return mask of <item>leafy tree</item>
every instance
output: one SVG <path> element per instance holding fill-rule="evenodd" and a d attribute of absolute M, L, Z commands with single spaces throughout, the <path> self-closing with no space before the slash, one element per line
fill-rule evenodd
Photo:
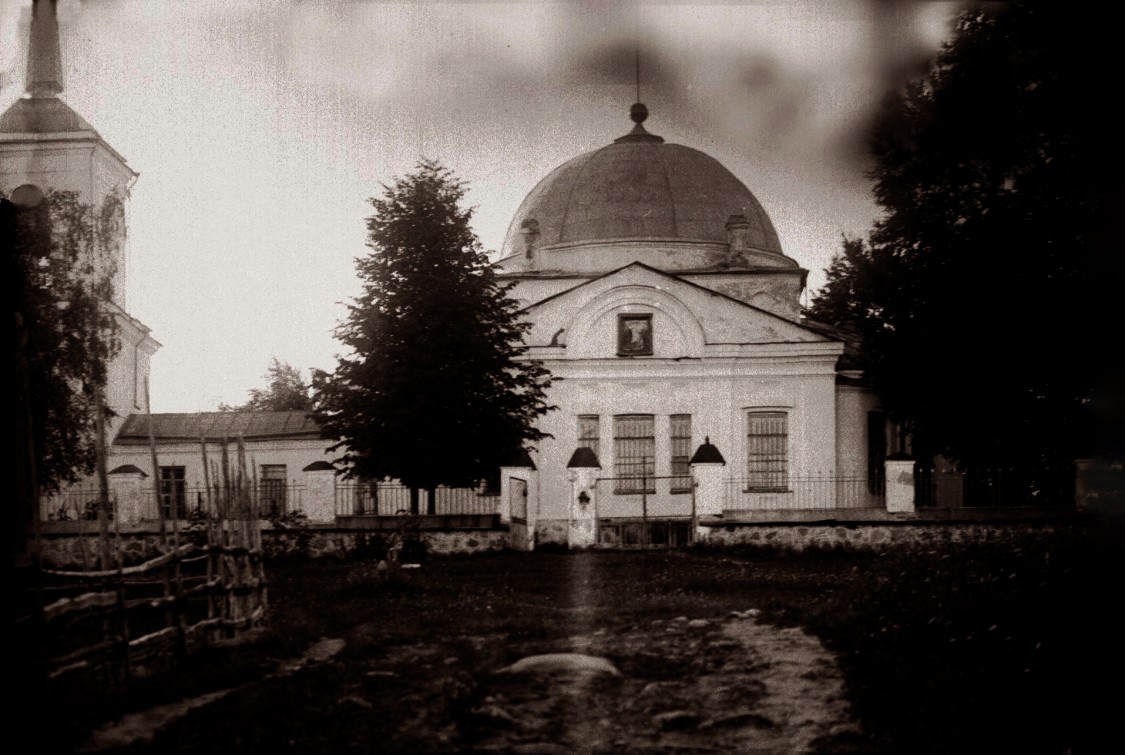
<path fill-rule="evenodd" d="M 220 411 L 312 411 L 311 385 L 303 377 L 300 370 L 287 363 L 273 357 L 271 365 L 264 379 L 268 381 L 266 388 L 254 388 L 249 391 L 249 400 L 243 405 L 235 405 L 220 404 Z"/>
<path fill-rule="evenodd" d="M 536 419 L 549 410 L 544 398 L 550 377 L 540 363 L 521 359 L 523 334 L 529 326 L 517 320 L 517 305 L 498 281 L 469 225 L 473 210 L 460 208 L 466 186 L 437 162 L 423 161 L 408 175 L 385 187 L 382 197 L 370 199 L 375 212 L 367 221 L 369 255 L 355 261 L 364 288 L 335 334 L 352 353 L 339 357 L 334 374 L 314 373 L 315 413 L 326 436 L 346 451 L 339 461 L 348 475 L 367 479 L 398 478 L 415 493 L 441 485 L 468 485 L 493 474 L 507 454 L 544 436 L 535 426 Z"/>
<path fill-rule="evenodd" d="M 874 194 L 885 213 L 866 240 L 850 239 L 827 272 L 827 281 L 807 314 L 817 320 L 852 324 L 862 336 L 861 362 L 891 413 L 911 426 L 917 450 L 941 453 L 970 466 L 1069 467 L 1074 458 L 1094 451 L 1114 432 L 1111 406 L 1124 382 L 1117 367 L 1114 289 L 1122 279 L 1121 256 L 1111 241 L 1109 213 L 1120 193 L 1118 136 L 1103 75 L 1108 69 L 1110 23 L 1090 8 L 1080 12 L 1054 4 L 1010 3 L 973 6 L 959 16 L 955 38 L 945 46 L 925 76 L 891 101 L 872 135 Z"/>
<path fill-rule="evenodd" d="M 113 284 L 115 254 L 122 242 L 121 198 L 112 194 L 98 207 L 80 202 L 75 192 L 53 191 L 34 206 L 22 207 L 3 199 L 2 232 L 8 268 L 5 275 L 12 312 L 9 346 L 16 386 L 14 406 L 20 498 L 24 500 L 17 529 L 32 515 L 36 497 L 40 491 L 52 491 L 94 473 L 96 458 L 96 411 L 99 400 L 106 415 L 110 414 L 104 398 L 108 364 L 118 350 Z"/>
<path fill-rule="evenodd" d="M 13 564 L 26 564 L 32 553 L 27 548 L 31 522 L 36 518 L 39 496 L 98 471 L 102 502 L 108 501 L 104 446 L 104 420 L 112 414 L 104 399 L 108 366 L 117 350 L 117 316 L 123 313 L 113 300 L 115 266 L 124 237 L 122 196 L 111 192 L 99 207 L 80 202 L 75 192 L 55 191 L 43 196 L 36 187 L 22 187 L 13 192 L 13 200 L 0 199 L 0 246 L 5 253 L 5 277 L 12 314 L 9 319 L 10 374 L 14 379 L 15 503 L 10 506 L 5 534 Z M 103 535 L 108 533 L 108 505 L 100 507 L 98 517 Z M 109 566 L 108 537 L 100 539 L 103 569 Z"/>

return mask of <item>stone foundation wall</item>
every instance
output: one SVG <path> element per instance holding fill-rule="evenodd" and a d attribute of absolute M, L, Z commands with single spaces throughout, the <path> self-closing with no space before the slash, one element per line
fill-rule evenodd
<path fill-rule="evenodd" d="M 719 546 L 753 544 L 800 550 L 811 547 L 844 546 L 854 548 L 875 548 L 900 545 L 935 546 L 950 543 L 965 543 L 1004 542 L 1038 537 L 1049 538 L 1078 531 L 1080 525 L 1074 522 L 941 523 L 929 522 L 894 525 L 865 524 L 843 525 L 755 524 L 700 528 L 697 542 Z"/>
<path fill-rule="evenodd" d="M 878 548 L 897 545 L 936 546 L 949 543 L 994 543 L 1076 534 L 1085 529 L 1082 520 L 1059 521 L 954 523 L 938 522 L 887 524 L 804 524 L 796 523 L 738 524 L 699 527 L 698 543 L 710 546 L 759 545 L 798 550 L 814 547 Z M 380 539 L 393 533 L 364 530 L 312 528 L 263 531 L 263 543 L 268 557 L 303 554 L 313 557 L 358 557 L 370 554 Z M 437 530 L 418 533 L 429 554 L 442 555 L 499 551 L 509 548 L 509 532 L 505 529 L 482 530 Z M 49 568 L 66 569 L 96 568 L 98 539 L 90 534 L 49 533 L 42 536 L 44 564 Z M 126 566 L 159 556 L 159 535 L 154 532 L 132 532 L 120 534 Z M 567 543 L 567 521 L 546 519 L 537 526 L 536 541 L 539 545 Z M 203 532 L 180 532 L 181 543 L 191 539 L 203 545 Z"/>
<path fill-rule="evenodd" d="M 392 534 L 328 529 L 296 529 L 292 530 L 267 530 L 262 533 L 263 546 L 268 557 L 303 554 L 316 558 L 360 556 L 367 553 L 373 539 Z M 426 545 L 426 553 L 442 555 L 504 550 L 508 548 L 508 530 L 466 530 L 462 531 L 423 531 L 418 536 Z M 98 543 L 96 536 L 72 534 L 49 534 L 42 537 L 43 563 L 47 568 L 64 569 L 94 569 L 97 561 Z M 159 534 L 146 532 L 121 533 L 121 548 L 126 566 L 160 556 Z M 206 542 L 203 532 L 180 532 L 180 543 L 192 541 L 202 545 Z"/>
<path fill-rule="evenodd" d="M 569 524 L 568 520 L 548 519 L 540 519 L 536 525 L 535 540 L 537 544 L 567 545 L 569 534 Z"/>

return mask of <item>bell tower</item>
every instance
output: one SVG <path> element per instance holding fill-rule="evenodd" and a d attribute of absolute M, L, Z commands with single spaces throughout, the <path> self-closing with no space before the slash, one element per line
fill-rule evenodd
<path fill-rule="evenodd" d="M 25 93 L 0 116 L 0 195 L 10 198 L 21 187 L 34 186 L 44 193 L 59 191 L 74 192 L 81 203 L 93 206 L 104 240 L 95 269 L 112 271 L 113 301 L 107 303 L 117 315 L 120 350 L 110 365 L 106 397 L 116 416 L 110 426 L 110 437 L 129 414 L 144 409 L 144 383 L 147 379 L 151 357 L 160 346 L 151 336 L 149 329 L 126 312 L 127 255 L 126 250 L 126 209 L 129 192 L 138 174 L 129 167 L 124 157 L 106 142 L 93 127 L 60 98 L 64 83 L 56 0 L 33 0 L 30 15 Z"/>
<path fill-rule="evenodd" d="M 7 196 L 22 185 L 31 184 L 44 191 L 61 190 L 76 192 L 83 203 L 101 207 L 109 197 L 117 197 L 121 206 L 114 221 L 122 235 L 118 243 L 109 244 L 114 252 L 114 301 L 123 308 L 126 302 L 126 263 L 124 252 L 124 202 L 137 175 L 118 152 L 105 142 L 93 127 L 58 97 L 64 91 L 56 0 L 34 0 L 31 12 L 25 94 L 0 116 L 0 192 Z"/>

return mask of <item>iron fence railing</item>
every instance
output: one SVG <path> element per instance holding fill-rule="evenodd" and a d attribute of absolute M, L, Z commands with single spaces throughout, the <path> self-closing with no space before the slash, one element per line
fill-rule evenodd
<path fill-rule="evenodd" d="M 201 487 L 169 487 L 161 489 L 159 507 L 150 488 L 141 491 L 139 517 L 144 520 L 171 519 L 189 519 L 216 515 L 215 504 L 215 492 Z M 260 518 L 273 518 L 303 512 L 307 493 L 306 486 L 288 483 L 283 485 L 252 486 L 242 494 L 247 497 L 242 503 L 248 511 L 256 512 Z M 68 488 L 59 492 L 42 496 L 40 500 L 40 515 L 42 521 L 69 521 L 96 518 L 97 503 L 101 496 L 97 487 L 84 485 Z M 110 490 L 111 512 L 118 511 L 118 496 Z"/>
<path fill-rule="evenodd" d="M 851 508 L 877 508 L 885 505 L 885 485 L 882 477 L 823 475 L 807 475 L 803 476 L 788 476 L 779 480 L 772 480 L 768 486 L 762 486 L 758 478 L 730 478 L 725 481 L 725 491 L 724 510 L 795 510 Z"/>
<path fill-rule="evenodd" d="M 694 516 L 694 486 L 691 476 L 653 476 L 607 477 L 597 479 L 596 515 L 599 519 L 608 518 L 636 518 L 645 519 L 665 517 L 688 518 Z"/>
<path fill-rule="evenodd" d="M 98 501 L 102 498 L 98 486 L 80 486 L 69 488 L 59 492 L 42 496 L 40 500 L 40 517 L 42 521 L 61 521 L 92 520 L 97 518 Z M 115 510 L 116 497 L 110 490 L 111 512 Z"/>
<path fill-rule="evenodd" d="M 915 470 L 915 502 L 918 507 L 1064 507 L 1074 504 L 1074 469 L 976 468 L 963 471 L 921 469 Z"/>
<path fill-rule="evenodd" d="M 335 516 L 392 516 L 411 512 L 411 491 L 409 487 L 393 482 L 337 484 L 335 490 Z M 433 502 L 425 490 L 418 490 L 418 513 L 441 515 L 493 515 L 499 511 L 500 493 L 489 490 L 483 486 L 460 488 L 440 486 L 434 491 Z"/>

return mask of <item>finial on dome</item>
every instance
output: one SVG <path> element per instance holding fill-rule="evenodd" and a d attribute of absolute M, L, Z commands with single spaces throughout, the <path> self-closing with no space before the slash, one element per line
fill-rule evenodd
<path fill-rule="evenodd" d="M 615 143 L 626 142 L 646 142 L 661 143 L 665 140 L 661 137 L 650 133 L 644 128 L 643 123 L 648 117 L 649 113 L 647 108 L 642 102 L 636 102 L 630 108 L 630 118 L 636 124 L 629 134 L 615 139 Z"/>

